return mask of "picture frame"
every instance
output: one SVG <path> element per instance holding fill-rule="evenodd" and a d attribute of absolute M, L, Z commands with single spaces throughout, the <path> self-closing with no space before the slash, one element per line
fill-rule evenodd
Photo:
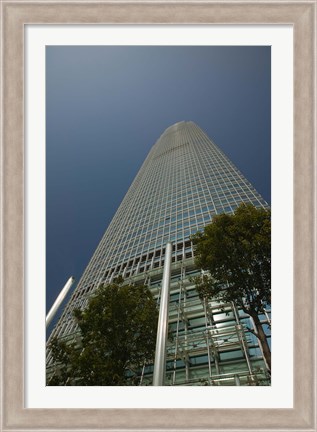
<path fill-rule="evenodd" d="M 316 252 L 315 212 L 316 200 L 315 180 L 316 160 L 316 139 L 315 135 L 316 119 L 316 1 L 223 2 L 209 1 L 203 2 L 188 1 L 148 2 L 89 2 L 63 1 L 52 3 L 47 1 L 33 2 L 3 1 L 1 5 L 2 23 L 2 133 L 2 239 L 1 243 L 2 271 L 2 318 L 1 407 L 1 431 L 38 430 L 201 430 L 221 431 L 226 430 L 281 430 L 316 431 L 316 296 L 315 264 Z M 291 24 L 294 29 L 294 306 L 294 317 L 300 317 L 294 326 L 294 408 L 288 409 L 172 409 L 119 409 L 29 409 L 24 407 L 24 304 L 25 300 L 24 287 L 25 264 L 24 247 L 24 132 L 24 30 L 26 24 L 38 24 L 209 24 Z"/>

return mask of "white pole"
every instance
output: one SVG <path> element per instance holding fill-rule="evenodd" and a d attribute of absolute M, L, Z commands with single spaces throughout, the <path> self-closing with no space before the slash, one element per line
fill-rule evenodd
<path fill-rule="evenodd" d="M 59 307 L 63 301 L 72 285 L 75 279 L 71 276 L 68 280 L 58 296 L 55 301 L 53 305 L 48 313 L 46 317 L 46 328 L 49 325 L 56 313 Z"/>
<path fill-rule="evenodd" d="M 168 334 L 168 322 L 169 300 L 171 268 L 172 249 L 172 245 L 169 241 L 166 245 L 165 258 L 163 276 L 161 294 L 160 309 L 159 314 L 157 334 L 154 368 L 153 377 L 153 386 L 163 386 L 165 381 L 166 361 L 166 345 Z"/>

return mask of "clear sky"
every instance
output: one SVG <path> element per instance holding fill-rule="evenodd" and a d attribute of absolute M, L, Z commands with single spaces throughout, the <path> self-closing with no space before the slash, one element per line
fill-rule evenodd
<path fill-rule="evenodd" d="M 179 121 L 194 121 L 218 145 L 269 203 L 271 187 L 271 47 L 189 47 L 121 46 L 57 47 L 51 46 L 46 48 L 46 275 L 47 309 L 49 309 L 61 289 L 71 275 L 78 281 L 102 236 L 151 147 L 167 127 Z"/>

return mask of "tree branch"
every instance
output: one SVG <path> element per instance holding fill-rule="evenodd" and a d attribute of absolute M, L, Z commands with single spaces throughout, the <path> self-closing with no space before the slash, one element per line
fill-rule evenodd
<path fill-rule="evenodd" d="M 255 331 L 248 327 L 246 327 L 248 331 L 255 335 L 259 340 L 259 337 L 257 333 Z"/>

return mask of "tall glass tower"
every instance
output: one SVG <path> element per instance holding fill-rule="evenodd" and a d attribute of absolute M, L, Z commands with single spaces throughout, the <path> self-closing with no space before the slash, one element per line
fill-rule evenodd
<path fill-rule="evenodd" d="M 194 265 L 194 251 L 189 237 L 209 223 L 214 215 L 222 213 L 231 213 L 243 202 L 266 208 L 267 204 L 259 194 L 225 155 L 195 123 L 182 121 L 166 129 L 149 153 L 100 242 L 51 336 L 69 339 L 76 337 L 77 328 L 72 316 L 73 309 L 85 307 L 90 296 L 101 283 L 111 282 L 114 277 L 121 275 L 127 282 L 135 284 L 147 284 L 159 301 L 165 253 L 166 242 L 173 243 L 171 286 L 169 310 L 169 326 L 174 338 L 169 343 L 167 353 L 167 371 L 165 385 L 267 385 L 269 381 L 261 350 L 254 335 L 248 330 L 253 324 L 250 318 L 230 304 L 221 305 L 217 302 L 200 301 L 191 278 L 201 272 Z M 140 373 L 140 385 L 151 385 L 153 366 L 147 364 Z M 268 336 L 270 327 L 270 310 L 261 317 Z M 47 367 L 49 372 L 52 366 L 52 359 L 48 350 L 47 357 Z"/>

